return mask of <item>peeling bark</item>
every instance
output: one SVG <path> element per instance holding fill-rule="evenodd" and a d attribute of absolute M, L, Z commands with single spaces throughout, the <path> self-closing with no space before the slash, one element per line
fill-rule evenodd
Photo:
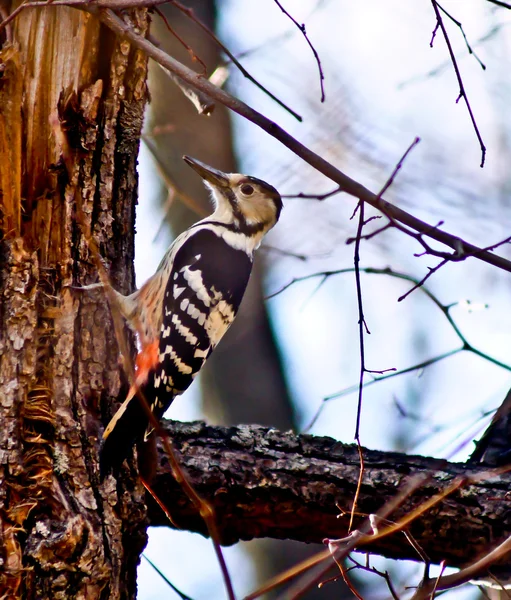
<path fill-rule="evenodd" d="M 300 436 L 258 426 L 210 427 L 201 422 L 185 423 L 166 421 L 166 427 L 181 458 L 182 465 L 194 487 L 215 509 L 217 524 L 224 544 L 264 537 L 319 543 L 325 538 L 340 538 L 348 534 L 349 516 L 339 519 L 340 507 L 347 511 L 351 509 L 359 475 L 359 455 L 356 445 L 347 445 L 327 437 Z M 437 563 L 443 560 L 450 566 L 463 566 L 491 549 L 511 533 L 511 513 L 508 508 L 511 474 L 488 477 L 477 483 L 469 479 L 484 472 L 482 468 L 425 457 L 364 449 L 365 470 L 356 511 L 366 514 L 375 513 L 396 497 L 399 491 L 418 474 L 425 478 L 388 518 L 397 521 L 450 485 L 457 478 L 467 478 L 466 483 L 413 522 L 409 530 L 431 561 Z M 173 520 L 180 528 L 206 534 L 204 523 L 169 473 L 168 460 L 159 443 L 159 466 L 153 487 L 158 496 L 169 509 Z M 391 558 L 420 560 L 418 554 L 401 532 L 376 541 L 362 549 Z M 149 503 L 149 524 L 169 526 L 169 522 L 155 503 Z M 496 565 L 494 573 L 501 572 Z M 362 521 L 358 517 L 355 527 Z"/>
<path fill-rule="evenodd" d="M 147 58 L 124 41 L 117 40 L 93 17 L 71 8 L 44 8 L 24 11 L 11 25 L 11 41 L 4 42 L 0 55 L 3 76 L 0 81 L 0 288 L 0 598 L 133 598 L 136 591 L 136 565 L 147 537 L 143 490 L 133 474 L 116 487 L 112 479 L 102 487 L 99 482 L 97 458 L 101 429 L 127 385 L 119 367 L 119 352 L 103 293 L 79 293 L 72 288 L 98 279 L 86 237 L 89 229 L 117 288 L 126 293 L 133 288 L 134 211 L 137 187 L 136 160 L 147 92 L 146 85 Z M 145 9 L 130 12 L 140 32 L 147 31 L 148 19 Z"/>

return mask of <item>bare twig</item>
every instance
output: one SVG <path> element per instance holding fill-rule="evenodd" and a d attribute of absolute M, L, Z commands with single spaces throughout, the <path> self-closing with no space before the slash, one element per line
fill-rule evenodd
<path fill-rule="evenodd" d="M 448 68 L 453 66 L 452 65 L 449 57 L 447 60 L 443 61 L 435 67 L 422 74 L 418 74 L 402 81 L 402 82 L 398 84 L 398 89 L 403 89 L 412 84 L 437 76 Z M 502 23 L 498 23 L 494 25 L 487 31 L 482 36 L 478 37 L 472 47 L 477 47 L 495 37 L 497 33 L 510 24 L 504 22 Z"/>
<path fill-rule="evenodd" d="M 378 195 L 380 199 L 383 196 L 393 183 L 397 175 L 401 169 L 406 159 L 414 148 L 420 143 L 420 137 L 415 137 L 413 141 L 399 160 L 390 176 L 381 190 Z"/>
<path fill-rule="evenodd" d="M 354 438 L 357 444 L 360 462 L 359 475 L 353 502 L 349 526 L 349 530 L 351 530 L 359 496 L 364 472 L 364 465 L 363 454 L 360 437 L 360 428 L 364 382 L 364 376 L 366 371 L 365 360 L 364 334 L 370 332 L 367 326 L 363 310 L 363 305 L 360 272 L 360 247 L 362 232 L 364 225 L 364 202 L 360 200 L 358 205 L 359 217 L 354 253 L 354 265 L 358 313 L 359 346 L 360 360 L 359 382 L 357 408 L 355 432 Z M 341 568 L 341 572 L 345 578 L 345 575 Z"/>
<path fill-rule="evenodd" d="M 0 5 L 0 24 L 4 22 L 8 24 L 9 16 L 6 6 Z M 13 36 L 11 27 L 6 27 L 5 36 L 5 40 L 10 43 L 13 39 Z"/>
<path fill-rule="evenodd" d="M 437 577 L 434 585 L 430 595 L 429 596 L 429 600 L 434 600 L 437 591 L 438 585 L 439 582 L 445 570 L 446 565 L 445 561 L 442 561 L 440 565 L 440 571 Z"/>
<path fill-rule="evenodd" d="M 364 600 L 363 596 L 357 591 L 348 575 L 350 570 L 345 567 L 342 561 L 333 554 L 333 558 L 337 565 L 341 573 L 342 578 L 344 582 L 353 595 L 359 600 Z"/>
<path fill-rule="evenodd" d="M 470 344 L 459 328 L 450 314 L 450 310 L 454 305 L 444 305 L 440 301 L 427 287 L 421 286 L 421 291 L 440 309 L 462 344 L 462 348 L 455 352 L 465 350 L 471 352 L 492 363 L 511 372 L 511 365 L 503 362 L 487 354 L 482 352 Z M 317 273 L 294 279 L 266 298 L 272 298 L 281 293 L 296 283 L 319 277 L 324 278 L 340 274 L 351 273 L 355 271 L 353 267 L 348 268 Z M 396 271 L 388 267 L 382 269 L 370 267 L 360 268 L 360 272 L 371 275 L 385 275 L 413 283 L 417 284 L 418 280 L 410 275 Z M 446 356 L 451 356 L 453 353 L 447 353 Z"/>
<path fill-rule="evenodd" d="M 316 50 L 310 40 L 306 32 L 305 23 L 300 24 L 292 16 L 282 5 L 278 0 L 274 0 L 274 1 L 280 9 L 294 24 L 300 31 L 303 35 L 313 53 L 315 59 L 318 67 L 320 82 L 321 96 L 321 100 L 322 104 L 325 100 L 324 83 L 324 74 L 322 68 L 321 62 L 318 54 Z"/>
<path fill-rule="evenodd" d="M 202 68 L 202 74 L 205 75 L 207 71 L 207 68 L 205 63 L 195 52 L 192 47 L 187 44 L 181 36 L 172 28 L 165 15 L 161 12 L 157 6 L 154 9 L 163 21 L 167 29 L 179 42 L 186 50 L 189 54 L 193 62 L 199 62 Z"/>
<path fill-rule="evenodd" d="M 201 218 L 205 217 L 207 214 L 203 207 L 195 200 L 190 196 L 182 191 L 171 178 L 164 166 L 158 155 L 157 148 L 151 140 L 151 135 L 145 135 L 143 139 L 155 162 L 155 165 L 161 178 L 169 192 L 168 200 L 163 210 L 166 215 L 173 201 L 174 196 L 177 196 L 184 206 L 185 206 Z M 156 238 L 159 234 L 161 229 L 161 225 L 155 235 Z M 169 194 L 173 191 L 174 195 Z"/>
<path fill-rule="evenodd" d="M 315 199 L 321 201 L 339 193 L 343 191 L 339 185 L 337 188 L 328 192 L 321 194 L 310 194 L 301 192 L 297 194 L 286 194 L 282 195 L 282 198 L 308 199 Z"/>
<path fill-rule="evenodd" d="M 351 555 L 347 556 L 350 561 L 354 563 L 354 567 L 350 567 L 347 571 L 351 571 L 353 569 L 359 569 L 365 571 L 369 573 L 375 574 L 385 580 L 388 588 L 393 600 L 400 600 L 400 599 L 395 590 L 393 585 L 389 574 L 387 571 L 383 572 L 374 567 L 368 564 L 364 565 L 358 561 Z"/>
<path fill-rule="evenodd" d="M 463 82 L 451 44 L 441 15 L 439 6 L 436 0 L 431 0 L 432 4 L 437 20 L 437 24 L 440 28 L 444 37 L 459 86 L 459 95 L 456 101 L 457 103 L 462 97 L 464 100 L 475 132 L 480 145 L 481 153 L 481 168 L 484 167 L 486 153 L 486 149 L 473 114 L 471 106 L 467 96 Z M 433 42 L 433 38 L 430 45 L 432 46 Z"/>
<path fill-rule="evenodd" d="M 361 201 L 358 206 L 359 212 L 359 221 L 357 231 L 357 240 L 355 244 L 354 259 L 354 269 L 356 284 L 358 315 L 359 343 L 360 359 L 359 387 L 356 422 L 355 435 L 355 439 L 360 446 L 360 426 L 362 403 L 362 396 L 364 379 L 364 375 L 366 371 L 364 345 L 364 333 L 370 334 L 365 318 L 363 310 L 362 292 L 360 274 L 360 242 L 364 221 L 364 205 Z"/>
<path fill-rule="evenodd" d="M 501 0 L 486 0 L 489 2 L 498 6 L 511 10 L 511 4 L 508 3 Z"/>
<path fill-rule="evenodd" d="M 431 276 L 438 271 L 441 267 L 445 265 L 448 261 L 447 259 L 444 259 L 438 263 L 435 267 L 428 267 L 428 271 L 426 275 L 411 288 L 397 299 L 399 303 L 403 300 L 414 291 L 419 288 L 423 286 L 423 285 L 427 280 Z"/>
<path fill-rule="evenodd" d="M 175 522 L 172 517 L 168 508 L 155 492 L 151 484 L 145 480 L 141 475 L 140 480 L 146 490 L 151 496 L 156 503 L 165 515 L 168 520 L 170 524 L 174 529 L 179 530 L 180 528 Z"/>
<path fill-rule="evenodd" d="M 235 596 L 233 587 L 229 572 L 223 555 L 220 543 L 220 537 L 214 513 L 213 507 L 199 495 L 190 483 L 181 467 L 175 451 L 174 446 L 169 436 L 161 426 L 161 425 L 151 412 L 152 417 L 151 422 L 152 427 L 156 424 L 155 430 L 162 440 L 175 479 L 199 512 L 205 523 L 209 532 L 220 567 L 229 600 L 235 600 Z"/>
<path fill-rule="evenodd" d="M 148 563 L 156 572 L 166 583 L 182 600 L 193 600 L 191 598 L 179 590 L 167 577 L 147 556 L 145 553 L 142 553 L 142 556 Z"/>
<path fill-rule="evenodd" d="M 395 370 L 391 373 L 382 375 L 364 383 L 364 388 L 390 378 L 402 375 L 422 369 L 464 351 L 470 352 L 506 370 L 511 371 L 511 366 L 483 352 L 471 344 L 462 333 L 449 312 L 453 305 L 443 305 L 436 296 L 425 287 L 421 286 L 421 290 L 442 312 L 450 325 L 461 342 L 459 347 L 403 369 Z M 354 267 L 322 272 L 309 275 L 303 277 L 295 278 L 267 297 L 272 298 L 283 292 L 296 283 L 314 278 L 321 278 L 323 282 L 328 278 L 335 275 L 354 272 Z M 307 431 L 311 429 L 323 411 L 326 403 L 331 400 L 351 394 L 359 390 L 359 384 L 357 383 L 322 399 L 321 404 L 311 420 L 302 431 Z M 411 282 L 416 286 L 421 282 L 409 275 L 395 271 L 389 268 L 380 269 L 369 267 L 359 269 L 361 273 L 376 275 L 385 275 Z"/>
<path fill-rule="evenodd" d="M 456 19 L 448 12 L 437 2 L 438 7 L 449 19 L 459 27 L 469 54 L 473 55 L 476 60 L 479 64 L 483 70 L 486 70 L 486 66 L 481 60 L 475 52 L 469 43 L 463 28 L 461 22 Z"/>
<path fill-rule="evenodd" d="M 0 23 L 0 32 L 11 22 L 16 18 L 21 11 L 27 8 L 44 8 L 50 6 L 69 6 L 79 8 L 87 6 L 100 7 L 116 9 L 124 9 L 136 7 L 152 7 L 168 3 L 171 0 L 55 0 L 39 1 L 27 1 L 23 2 L 6 18 Z"/>
<path fill-rule="evenodd" d="M 221 41 L 214 33 L 214 32 L 197 18 L 193 9 L 185 6 L 176 0 L 169 0 L 173 5 L 186 15 L 202 29 L 222 50 L 230 59 L 243 75 L 246 78 L 267 95 L 296 119 L 300 122 L 302 122 L 303 118 L 289 107 L 272 93 L 252 76 L 239 61 Z"/>
<path fill-rule="evenodd" d="M 259 248 L 262 250 L 265 250 L 271 252 L 273 252 L 283 256 L 290 257 L 297 259 L 301 261 L 306 261 L 311 257 L 301 254 L 275 247 L 268 244 L 265 244 Z"/>
<path fill-rule="evenodd" d="M 405 233 L 418 241 L 425 248 L 425 252 L 413 254 L 415 257 L 419 257 L 428 254 L 428 255 L 439 256 L 443 258 L 435 267 L 428 267 L 428 273 L 409 290 L 398 299 L 399 302 L 403 300 L 412 292 L 416 289 L 421 287 L 426 281 L 432 275 L 449 262 L 458 262 L 467 258 L 466 254 L 458 255 L 456 252 L 452 253 L 446 253 L 437 251 L 432 248 L 424 241 L 423 236 L 406 230 Z M 503 240 L 487 247 L 485 250 L 493 250 L 503 245 L 511 242 L 511 235 Z M 403 230 L 402 226 L 398 224 L 392 224 L 400 230 Z"/>
<path fill-rule="evenodd" d="M 426 600 L 434 590 L 439 591 L 450 589 L 472 580 L 502 558 L 511 552 L 511 537 L 508 538 L 491 551 L 486 554 L 480 559 L 455 573 L 426 581 L 419 588 L 413 596 L 411 600 Z"/>

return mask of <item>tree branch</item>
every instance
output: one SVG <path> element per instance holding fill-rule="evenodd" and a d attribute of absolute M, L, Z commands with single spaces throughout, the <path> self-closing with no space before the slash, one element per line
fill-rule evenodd
<path fill-rule="evenodd" d="M 201 422 L 183 423 L 168 421 L 165 425 L 192 485 L 214 507 L 222 543 L 230 544 L 254 538 L 269 537 L 319 543 L 326 538 L 341 538 L 347 535 L 349 515 L 339 518 L 341 511 L 350 507 L 356 490 L 359 473 L 359 456 L 356 444 L 346 445 L 327 437 L 300 436 L 258 426 L 210 427 Z M 392 452 L 364 451 L 365 468 L 356 509 L 364 515 L 373 514 L 395 502 L 400 492 L 418 477 L 422 479 L 388 516 L 393 522 L 420 510 L 421 505 L 452 486 L 453 492 L 445 499 L 413 520 L 408 531 L 432 562 L 446 561 L 449 566 L 462 566 L 485 554 L 511 533 L 511 516 L 506 508 L 511 476 L 462 464 Z M 174 522 L 181 528 L 206 534 L 204 522 L 170 474 L 166 455 L 160 443 L 157 475 L 152 488 L 170 510 Z M 416 550 L 401 531 L 378 538 L 363 549 L 392 558 L 420 560 Z M 149 519 L 152 526 L 168 525 L 167 519 L 153 501 L 149 500 Z M 466 485 L 454 485 L 459 478 L 466 479 Z"/>
<path fill-rule="evenodd" d="M 98 9 L 94 6 L 82 5 L 83 9 L 98 16 L 104 24 L 117 34 L 124 37 L 141 49 L 157 62 L 196 88 L 258 126 L 324 175 L 339 185 L 342 191 L 375 207 L 392 220 L 402 223 L 423 235 L 443 244 L 455 251 L 457 260 L 474 257 L 511 273 L 511 261 L 480 248 L 423 221 L 384 200 L 351 178 L 295 139 L 277 124 L 182 64 L 157 47 L 137 32 L 109 9 Z"/>

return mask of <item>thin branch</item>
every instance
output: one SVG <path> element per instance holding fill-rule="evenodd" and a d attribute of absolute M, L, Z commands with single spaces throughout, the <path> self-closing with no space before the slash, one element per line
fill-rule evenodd
<path fill-rule="evenodd" d="M 383 196 L 393 183 L 397 175 L 401 169 L 406 159 L 414 148 L 420 143 L 420 139 L 417 135 L 414 139 L 410 145 L 400 159 L 396 165 L 391 175 L 377 196 L 380 198 Z"/>
<path fill-rule="evenodd" d="M 461 97 L 464 99 L 475 132 L 480 145 L 481 153 L 481 161 L 480 168 L 484 167 L 486 152 L 486 147 L 483 141 L 480 133 L 469 101 L 457 63 L 442 17 L 440 13 L 439 6 L 436 0 L 431 0 L 436 17 L 437 23 L 441 30 L 444 37 L 459 86 L 459 95 L 456 101 L 457 103 Z M 433 43 L 433 38 L 431 44 Z"/>
<path fill-rule="evenodd" d="M 214 510 L 211 504 L 204 500 L 196 491 L 188 479 L 181 466 L 175 451 L 174 445 L 168 434 L 157 420 L 151 412 L 152 417 L 151 422 L 152 426 L 156 423 L 155 431 L 162 441 L 168 459 L 175 479 L 192 502 L 199 512 L 205 523 L 209 532 L 221 571 L 229 600 L 235 600 L 235 595 L 231 579 L 221 547 L 219 530 L 216 521 Z"/>
<path fill-rule="evenodd" d="M 449 57 L 446 60 L 441 62 L 437 66 L 430 69 L 427 72 L 410 77 L 404 80 L 398 84 L 398 89 L 403 89 L 410 85 L 438 76 L 449 67 L 453 67 Z M 509 23 L 497 23 L 490 28 L 489 30 L 479 37 L 476 40 L 472 47 L 475 48 L 495 37 L 497 33 L 501 31 L 505 27 L 509 25 Z"/>
<path fill-rule="evenodd" d="M 192 598 L 188 596 L 179 590 L 167 577 L 147 556 L 145 553 L 142 553 L 142 556 L 155 571 L 166 583 L 182 600 L 192 600 Z"/>
<path fill-rule="evenodd" d="M 163 21 L 167 29 L 178 41 L 185 49 L 189 54 L 193 62 L 199 62 L 202 68 L 202 74 L 205 75 L 207 71 L 206 63 L 198 56 L 190 45 L 186 43 L 182 37 L 172 28 L 169 22 L 164 13 L 159 10 L 159 8 L 155 7 L 155 10 L 160 17 Z"/>
<path fill-rule="evenodd" d="M 361 199 L 357 206 L 359 213 L 359 221 L 355 241 L 354 260 L 358 313 L 359 341 L 360 361 L 360 369 L 356 420 L 355 437 L 358 448 L 360 460 L 360 468 L 358 481 L 353 503 L 349 529 L 351 530 L 358 497 L 360 492 L 364 470 L 364 462 L 360 436 L 360 428 L 364 382 L 364 375 L 368 371 L 365 364 L 365 354 L 364 337 L 365 333 L 370 334 L 365 318 L 363 310 L 362 290 L 360 272 L 360 246 L 363 236 L 363 227 L 372 219 L 364 220 L 364 203 Z M 398 162 L 390 177 L 387 181 L 378 195 L 380 198 L 389 189 L 407 157 L 412 150 L 420 141 L 417 136 Z"/>
<path fill-rule="evenodd" d="M 382 375 L 364 383 L 364 388 L 387 379 L 422 369 L 464 351 L 468 351 L 501 368 L 511 371 L 511 365 L 503 362 L 476 348 L 470 343 L 462 333 L 451 315 L 450 310 L 453 305 L 445 305 L 430 291 L 425 287 L 421 285 L 420 290 L 439 308 L 461 342 L 461 346 L 457 348 L 400 370 L 395 370 L 391 373 Z M 342 269 L 320 272 L 293 279 L 278 290 L 266 297 L 267 299 L 275 297 L 297 283 L 320 277 L 323 283 L 327 278 L 336 275 L 354 272 L 354 267 Z M 326 402 L 354 393 L 359 389 L 359 384 L 355 384 L 322 399 L 321 404 L 311 420 L 302 431 L 308 431 L 312 428 L 324 410 Z M 421 282 L 409 275 L 395 271 L 389 268 L 382 269 L 367 267 L 359 270 L 364 274 L 385 275 L 411 282 L 416 286 Z"/>
<path fill-rule="evenodd" d="M 390 577 L 388 571 L 383 572 L 374 567 L 368 564 L 364 565 L 358 561 L 350 554 L 348 557 L 349 560 L 353 562 L 355 566 L 348 569 L 349 571 L 353 569 L 359 569 L 369 573 L 374 574 L 384 579 L 391 594 L 393 600 L 400 600 L 400 599 L 395 590 Z"/>
<path fill-rule="evenodd" d="M 343 564 L 342 560 L 338 559 L 334 553 L 333 558 L 337 565 L 341 573 L 342 578 L 344 582 L 353 595 L 359 600 L 364 600 L 363 596 L 361 596 L 354 586 L 350 579 L 348 575 L 351 569 L 347 569 Z"/>
<path fill-rule="evenodd" d="M 31 3 L 22 1 L 22 3 L 15 9 L 5 18 L 0 23 L 0 31 L 7 27 L 17 16 L 22 10 L 28 6 L 37 4 L 37 2 L 33 2 Z M 82 1 L 84 0 L 79 0 Z"/>
<path fill-rule="evenodd" d="M 486 0 L 489 2 L 498 6 L 511 10 L 511 4 L 508 3 L 501 0 Z"/>
<path fill-rule="evenodd" d="M 374 519 L 385 521 L 409 496 L 432 476 L 422 474 L 412 478 L 400 493 L 393 499 L 385 504 L 371 519 L 367 519 L 359 529 L 352 532 L 342 540 L 328 540 L 331 557 L 339 560 L 345 558 L 351 551 L 360 546 L 364 546 L 384 537 L 386 537 L 407 527 L 416 519 L 442 501 L 469 481 L 467 477 L 458 477 L 448 486 L 428 500 L 423 502 L 416 508 L 408 512 L 401 520 L 388 526 L 384 529 L 373 532 L 372 523 Z M 331 565 L 328 564 L 312 574 L 306 573 L 302 581 L 300 581 L 285 594 L 284 598 L 291 600 L 302 596 L 304 592 L 323 579 Z M 260 594 L 249 597 L 255 599 Z M 332 543 L 339 544 L 332 548 Z M 318 558 L 323 554 L 319 553 Z"/>
<path fill-rule="evenodd" d="M 297 194 L 286 194 L 282 195 L 282 198 L 307 199 L 315 199 L 321 201 L 342 192 L 342 188 L 339 186 L 332 190 L 322 194 L 310 194 L 301 192 Z"/>
<path fill-rule="evenodd" d="M 79 8 L 91 7 L 99 7 L 110 8 L 119 10 L 128 8 L 153 7 L 171 2 L 168 0 L 57 0 L 37 1 L 24 1 L 14 10 L 10 13 L 11 14 L 0 23 L 0 32 L 11 22 L 16 18 L 21 11 L 27 8 L 44 8 L 50 6 L 67 6 Z"/>
<path fill-rule="evenodd" d="M 252 76 L 239 61 L 214 33 L 214 32 L 197 18 L 193 9 L 185 6 L 176 0 L 169 0 L 172 4 L 187 16 L 201 28 L 222 50 L 243 75 L 246 78 L 267 95 L 296 119 L 300 122 L 302 122 L 303 118 L 272 93 Z"/>
<path fill-rule="evenodd" d="M 261 43 L 246 49 L 237 53 L 237 59 L 239 60 L 243 58 L 249 57 L 269 47 L 275 50 L 279 44 L 286 41 L 295 35 L 295 27 L 293 26 L 286 30 L 266 39 Z M 313 17 L 313 16 L 324 3 L 324 0 L 316 0 L 314 5 L 308 13 L 305 19 L 308 20 Z M 232 61 L 226 60 L 222 65 L 226 66 Z"/>
<path fill-rule="evenodd" d="M 412 600 L 427 600 L 434 588 L 438 591 L 451 589 L 469 581 L 470 581 L 486 570 L 495 563 L 511 552 L 511 537 L 509 537 L 494 549 L 486 554 L 479 560 L 453 574 L 443 576 L 438 579 L 431 579 L 423 584 L 412 597 Z"/>
<path fill-rule="evenodd" d="M 435 267 L 428 267 L 428 271 L 426 275 L 411 288 L 405 293 L 398 298 L 398 302 L 402 301 L 414 291 L 419 288 L 421 288 L 426 281 L 443 266 L 449 261 L 446 259 L 441 260 Z"/>
<path fill-rule="evenodd" d="M 358 313 L 359 348 L 360 360 L 358 395 L 355 432 L 354 438 L 357 444 L 360 459 L 359 474 L 357 485 L 353 501 L 349 527 L 349 531 L 351 531 L 356 510 L 358 497 L 359 497 L 364 471 L 364 463 L 363 454 L 360 437 L 360 428 L 364 382 L 364 376 L 366 372 L 365 359 L 365 345 L 364 337 L 365 333 L 370 333 L 364 316 L 360 272 L 360 246 L 362 233 L 364 225 L 364 202 L 360 200 L 358 206 L 359 218 L 354 253 L 354 265 Z M 346 583 L 348 583 L 342 568 L 341 572 Z"/>
<path fill-rule="evenodd" d="M 147 481 L 140 475 L 139 477 L 142 484 L 146 490 L 151 496 L 156 503 L 165 515 L 169 522 L 172 527 L 176 529 L 180 529 L 179 528 L 176 523 L 175 523 L 169 510 L 165 504 L 156 493 L 153 488 L 151 484 Z"/>
<path fill-rule="evenodd" d="M 307 261 L 310 258 L 314 258 L 303 254 L 300 254 L 269 245 L 270 244 L 265 244 L 259 248 L 268 252 L 273 252 L 280 255 L 297 259 L 303 262 Z"/>
<path fill-rule="evenodd" d="M 364 382 L 364 389 L 382 381 L 416 371 L 421 370 L 438 362 L 440 362 L 463 351 L 464 347 L 462 347 L 449 351 L 403 369 L 397 370 L 389 374 L 376 377 L 372 380 Z M 317 411 L 307 426 L 302 429 L 302 433 L 309 431 L 317 421 L 325 407 L 326 403 L 332 400 L 340 398 L 358 391 L 359 385 L 358 383 L 323 398 Z"/>
<path fill-rule="evenodd" d="M 175 196 L 177 196 L 184 206 L 185 206 L 201 218 L 205 217 L 208 214 L 200 204 L 189 195 L 182 191 L 176 183 L 172 180 L 165 167 L 158 155 L 157 147 L 151 140 L 151 134 L 145 134 L 142 138 L 151 154 L 158 172 L 168 191 L 173 191 Z M 166 217 L 173 201 L 173 196 L 169 195 L 168 200 L 163 208 L 163 211 Z M 159 235 L 162 226 L 161 224 L 155 235 L 155 239 Z"/>
<path fill-rule="evenodd" d="M 0 22 L 1 24 L 6 20 L 8 25 L 9 15 L 6 7 L 0 5 Z M 5 36 L 5 41 L 11 43 L 13 39 L 12 28 L 10 27 L 6 27 Z"/>
<path fill-rule="evenodd" d="M 434 600 L 437 590 L 439 582 L 445 570 L 446 565 L 445 561 L 442 561 L 440 565 L 440 571 L 436 579 L 435 583 L 431 592 L 429 596 L 429 600 Z"/>
<path fill-rule="evenodd" d="M 361 282 L 360 273 L 360 242 L 364 221 L 364 205 L 361 201 L 358 206 L 359 214 L 359 221 L 357 231 L 357 240 L 355 244 L 354 259 L 354 267 L 356 287 L 358 314 L 359 346 L 360 360 L 359 383 L 355 435 L 355 439 L 360 446 L 360 427 L 362 404 L 362 398 L 364 383 L 364 375 L 366 371 L 365 362 L 365 358 L 364 333 L 370 333 L 365 320 L 363 309 Z"/>
<path fill-rule="evenodd" d="M 98 15 L 102 22 L 116 33 L 124 37 L 143 50 L 152 58 L 186 81 L 258 126 L 280 142 L 301 158 L 340 186 L 342 190 L 350 195 L 362 200 L 384 213 L 387 217 L 404 224 L 410 228 L 455 250 L 460 260 L 464 258 L 473 257 L 511 273 L 511 261 L 482 249 L 419 219 L 379 197 L 338 169 L 295 139 L 275 123 L 225 91 L 217 87 L 155 46 L 109 10 L 99 12 L 95 7 L 87 5 L 87 11 Z"/>
<path fill-rule="evenodd" d="M 316 61 L 319 73 L 320 84 L 321 94 L 321 100 L 322 104 L 325 100 L 324 83 L 324 74 L 322 68 L 321 62 L 318 54 L 316 50 L 310 40 L 306 32 L 305 23 L 299 24 L 292 16 L 282 5 L 278 0 L 274 0 L 274 1 L 283 13 L 290 19 L 303 35 L 313 53 L 314 57 Z"/>
<path fill-rule="evenodd" d="M 390 373 L 375 377 L 374 379 L 364 382 L 364 388 L 368 387 L 385 380 L 393 378 L 412 372 L 421 370 L 436 363 L 451 357 L 463 351 L 464 347 L 459 347 L 415 364 L 409 367 L 397 370 L 397 368 Z M 358 384 L 353 385 L 333 394 L 326 396 L 323 400 L 323 402 L 327 402 L 331 400 L 346 396 L 358 390 Z"/>
<path fill-rule="evenodd" d="M 455 333 L 462 343 L 462 347 L 454 352 L 463 350 L 471 352 L 498 366 L 511 372 L 511 365 L 503 362 L 479 350 L 470 344 L 459 328 L 450 314 L 450 310 L 454 305 L 445 305 L 427 288 L 423 286 L 420 289 L 442 312 Z M 343 269 L 320 272 L 297 278 L 295 278 L 278 290 L 265 298 L 272 298 L 283 292 L 296 283 L 318 277 L 327 278 L 335 275 L 351 273 L 355 270 L 352 267 Z M 370 267 L 360 268 L 361 272 L 372 275 L 387 275 L 391 277 L 417 284 L 419 280 L 407 274 L 399 272 L 387 267 L 382 269 Z M 450 352 L 443 357 L 452 355 Z M 395 372 L 394 376 L 401 372 Z"/>
<path fill-rule="evenodd" d="M 479 64 L 483 70 L 486 70 L 486 66 L 481 60 L 475 52 L 469 43 L 461 22 L 456 19 L 448 12 L 437 2 L 438 8 L 454 23 L 459 27 L 469 54 L 474 56 L 474 57 Z"/>

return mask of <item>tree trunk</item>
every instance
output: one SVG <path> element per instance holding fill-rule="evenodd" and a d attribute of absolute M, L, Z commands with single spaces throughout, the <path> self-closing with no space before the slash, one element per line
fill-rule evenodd
<path fill-rule="evenodd" d="M 126 293 L 133 288 L 134 209 L 137 189 L 136 159 L 146 97 L 147 58 L 124 41 L 116 39 L 94 17 L 71 8 L 27 8 L 5 28 L 0 60 L 0 157 L 1 231 L 0 280 L 1 288 L 0 325 L 0 564 L 0 598 L 133 598 L 136 592 L 136 565 L 147 536 L 143 490 L 135 478 L 126 477 L 116 489 L 112 479 L 100 486 L 97 457 L 102 428 L 127 384 L 119 367 L 119 352 L 103 293 L 76 292 L 72 287 L 97 281 L 97 268 L 86 233 L 90 230 L 116 288 Z M 141 32 L 147 31 L 148 19 L 145 9 L 129 13 Z"/>

